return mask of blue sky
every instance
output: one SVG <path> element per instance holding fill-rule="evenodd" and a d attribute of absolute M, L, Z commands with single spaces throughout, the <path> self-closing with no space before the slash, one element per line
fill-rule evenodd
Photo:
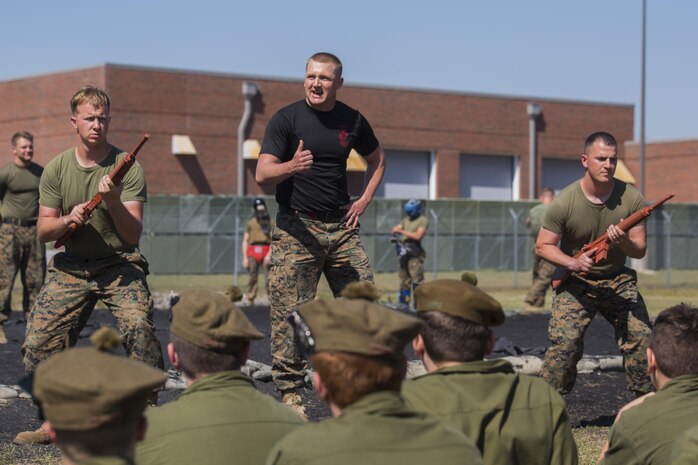
<path fill-rule="evenodd" d="M 642 0 L 518 0 L 390 1 L 368 0 L 299 2 L 290 0 L 246 2 L 202 0 L 140 1 L 8 1 L 2 3 L 3 25 L 0 29 L 3 65 L 0 69 L 0 81 L 109 63 L 301 79 L 306 58 L 315 51 L 332 51 L 344 61 L 346 83 L 521 96 L 636 104 L 636 138 L 639 134 Z M 687 0 L 648 0 L 646 140 L 698 139 L 698 125 L 694 116 L 698 95 L 698 62 L 695 51 L 698 41 L 698 2 Z"/>

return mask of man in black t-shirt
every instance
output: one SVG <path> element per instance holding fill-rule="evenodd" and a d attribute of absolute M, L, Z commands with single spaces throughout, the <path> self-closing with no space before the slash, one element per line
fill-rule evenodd
<path fill-rule="evenodd" d="M 275 230 L 272 236 L 271 266 L 269 278 L 272 329 L 271 342 L 274 382 L 286 403 L 302 413 L 303 407 L 297 389 L 304 386 L 306 364 L 293 344 L 293 331 L 286 319 L 300 304 L 315 297 L 320 275 L 324 273 L 335 297 L 350 281 L 374 281 L 368 258 L 359 240 L 359 219 L 371 201 L 382 179 L 385 167 L 383 151 L 369 123 L 359 112 L 336 100 L 336 95 L 343 83 L 341 61 L 330 53 L 316 53 L 307 61 L 304 85 L 306 98 L 277 111 L 267 127 L 256 172 L 256 182 L 277 184 L 276 199 L 279 206 Z M 346 163 L 352 148 L 364 157 L 368 165 L 364 190 L 357 200 L 351 201 L 347 190 Z"/>

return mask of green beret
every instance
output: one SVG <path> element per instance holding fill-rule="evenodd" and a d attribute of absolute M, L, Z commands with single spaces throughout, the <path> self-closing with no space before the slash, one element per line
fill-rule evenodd
<path fill-rule="evenodd" d="M 100 427 L 133 423 L 140 418 L 152 391 L 166 382 L 166 376 L 161 371 L 129 358 L 92 348 L 81 347 L 70 349 L 52 356 L 38 365 L 35 373 L 32 394 L 40 405 L 46 418 L 55 429 L 83 431 L 96 429 Z"/>
<path fill-rule="evenodd" d="M 422 325 L 419 319 L 364 299 L 352 299 L 324 300 L 320 299 L 303 304 L 298 311 L 310 330 L 314 339 L 316 352 L 327 351 L 345 352 L 373 356 L 398 356 L 402 354 L 405 345 L 417 335 Z"/>
<path fill-rule="evenodd" d="M 416 311 L 433 311 L 446 313 L 460 317 L 472 322 L 488 326 L 498 326 L 505 322 L 505 316 L 501 306 L 495 299 L 475 286 L 460 280 L 453 280 L 443 279 L 424 283 L 418 286 L 415 291 Z"/>
<path fill-rule="evenodd" d="M 227 296 L 210 291 L 198 289 L 187 289 L 180 293 L 178 302 L 172 307 L 172 320 L 170 329 L 173 334 L 199 347 L 218 352 L 233 352 L 239 350 L 245 341 L 264 338 L 263 334 L 257 330 L 238 307 Z"/>

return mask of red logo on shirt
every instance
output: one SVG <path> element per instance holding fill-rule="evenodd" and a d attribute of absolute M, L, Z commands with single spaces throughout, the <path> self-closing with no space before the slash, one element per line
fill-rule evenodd
<path fill-rule="evenodd" d="M 349 145 L 348 136 L 349 138 L 349 134 L 345 129 L 341 129 L 338 136 L 341 145 L 344 147 L 348 147 Z"/>

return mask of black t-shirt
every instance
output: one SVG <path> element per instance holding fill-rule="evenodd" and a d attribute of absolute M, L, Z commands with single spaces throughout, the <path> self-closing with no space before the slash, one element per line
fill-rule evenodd
<path fill-rule="evenodd" d="M 346 163 L 352 148 L 364 157 L 370 155 L 378 146 L 378 142 L 369 123 L 359 112 L 340 102 L 336 102 L 334 109 L 327 112 L 313 110 L 303 99 L 279 110 L 272 118 L 267 127 L 260 153 L 276 156 L 282 163 L 292 159 L 301 139 L 304 141 L 304 149 L 310 150 L 313 155 L 313 163 L 310 170 L 290 177 L 278 184 L 276 188 L 276 200 L 279 204 L 298 211 L 315 212 L 326 212 L 336 210 L 349 203 L 346 172 Z"/>

